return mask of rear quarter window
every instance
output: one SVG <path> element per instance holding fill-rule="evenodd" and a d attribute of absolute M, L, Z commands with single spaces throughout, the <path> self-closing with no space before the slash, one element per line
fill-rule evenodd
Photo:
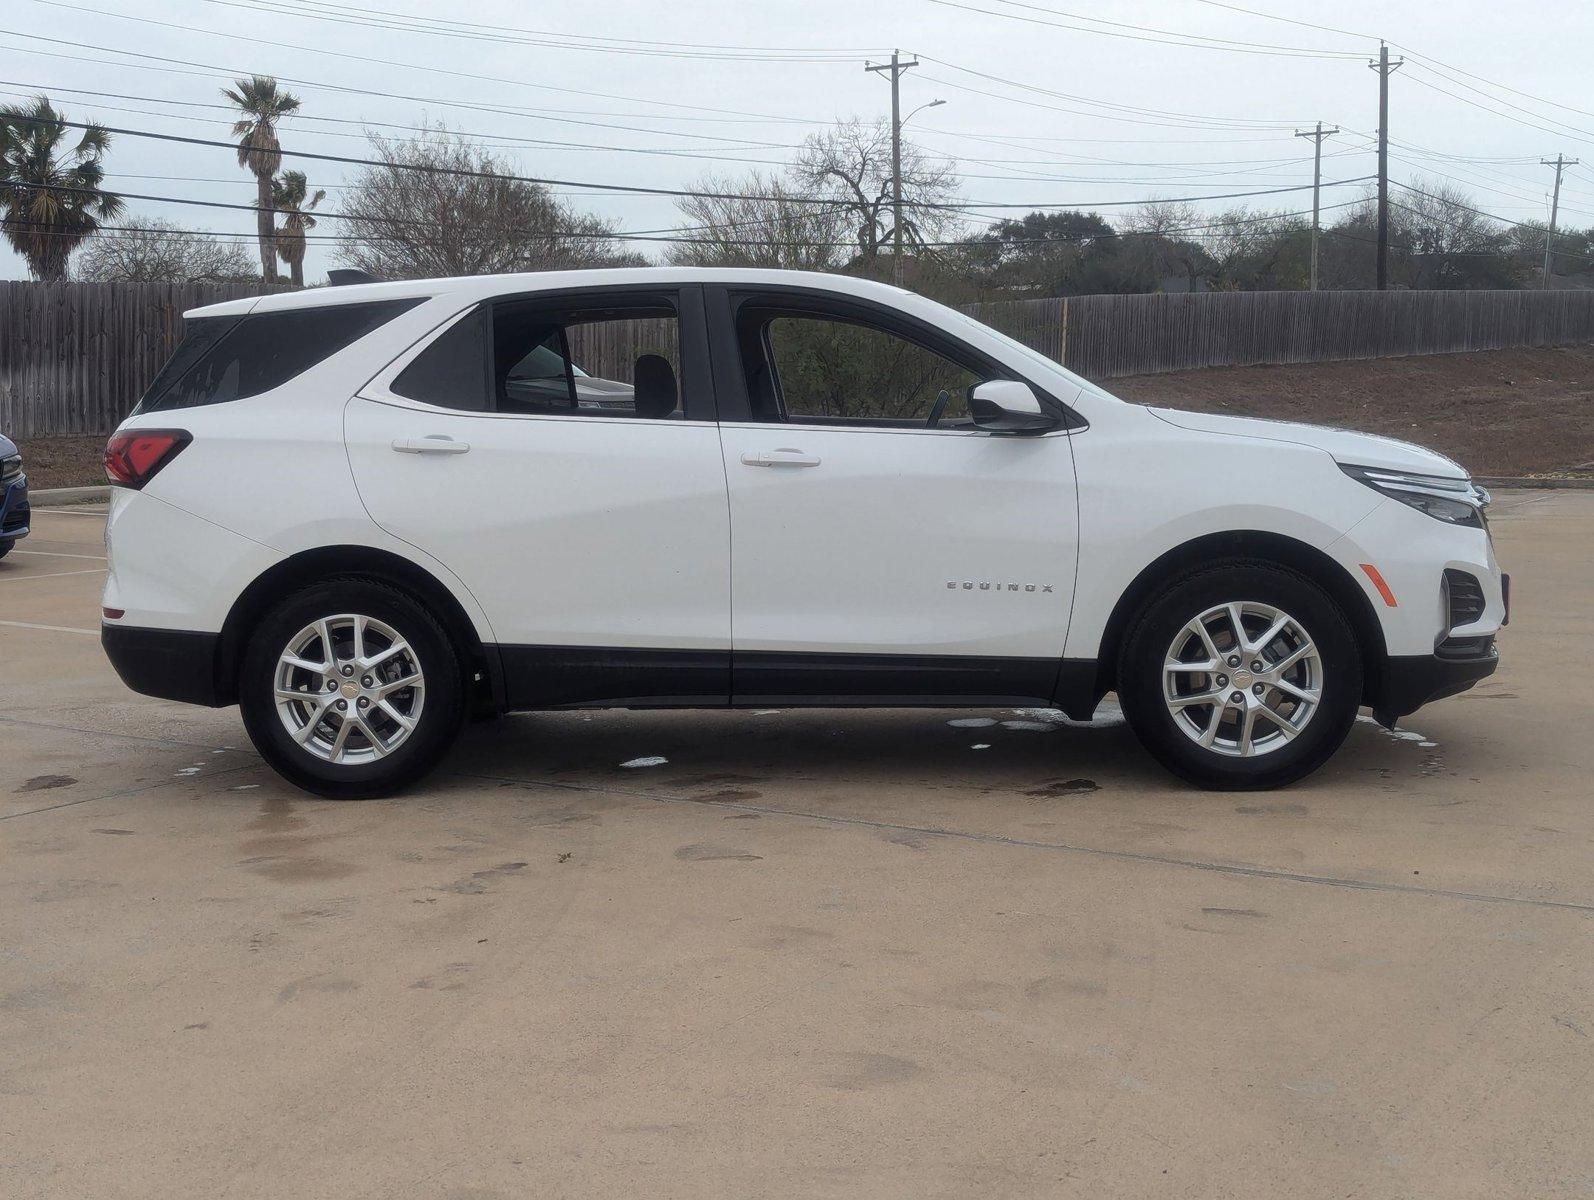
<path fill-rule="evenodd" d="M 186 323 L 184 339 L 134 411 L 133 415 L 228 402 L 262 394 L 284 384 L 424 300 L 423 296 L 398 300 L 307 308 L 232 317 L 199 318 Z"/>

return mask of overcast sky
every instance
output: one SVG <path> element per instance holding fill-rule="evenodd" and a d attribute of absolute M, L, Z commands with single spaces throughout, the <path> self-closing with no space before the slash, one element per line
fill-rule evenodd
<path fill-rule="evenodd" d="M 303 101 L 302 118 L 283 123 L 283 146 L 353 156 L 365 152 L 362 123 L 413 126 L 428 121 L 482 136 L 523 174 L 589 183 L 685 186 L 705 175 L 777 169 L 806 134 L 838 118 L 888 112 L 888 83 L 862 68 L 898 46 L 923 62 L 903 79 L 904 111 L 939 98 L 945 105 L 912 117 L 908 136 L 959 164 L 963 197 L 991 217 L 1017 214 L 981 205 L 1069 206 L 1120 214 L 1118 202 L 1310 185 L 1312 144 L 1291 134 L 1319 120 L 1344 130 L 1325 144 L 1324 181 L 1362 177 L 1375 170 L 1377 76 L 1364 65 L 1382 36 L 1413 59 L 1391 85 L 1392 177 L 1446 176 L 1467 186 L 1479 207 L 1507 219 L 1544 219 L 1553 171 L 1536 163 L 1560 150 L 1594 164 L 1594 110 L 1587 88 L 1594 7 L 1539 0 L 1434 2 L 1245 0 L 1246 13 L 1204 0 L 1080 4 L 1079 0 L 711 0 L 439 4 L 405 0 L 72 0 L 10 0 L 0 21 L 0 103 L 44 92 L 73 119 L 201 138 L 228 138 L 220 91 L 233 74 L 274 74 Z M 230 150 L 116 135 L 106 162 L 108 185 L 119 192 L 252 204 L 255 187 Z M 562 188 L 572 201 L 637 231 L 673 226 L 681 219 L 669 199 Z M 254 214 L 130 198 L 123 225 L 156 215 L 197 228 L 253 234 Z M 1563 224 L 1594 225 L 1594 165 L 1569 170 L 1562 192 Z M 348 166 L 294 160 L 336 208 Z M 1240 203 L 1293 211 L 1310 208 L 1310 190 L 1203 203 L 1209 211 Z M 313 241 L 305 268 L 312 283 L 332 264 L 332 245 Z M 0 278 L 27 278 L 19 257 L 0 249 Z M 1354 199 L 1360 184 L 1325 191 L 1324 206 Z M 399 16 L 430 20 L 425 30 L 381 28 Z M 316 235 L 336 233 L 337 220 L 322 220 Z M 652 257 L 665 247 L 638 243 Z"/>

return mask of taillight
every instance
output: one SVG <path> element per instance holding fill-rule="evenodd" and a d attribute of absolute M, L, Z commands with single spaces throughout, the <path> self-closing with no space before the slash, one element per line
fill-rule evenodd
<path fill-rule="evenodd" d="M 185 430 L 136 430 L 114 434 L 107 443 L 103 461 L 106 474 L 113 484 L 134 489 L 141 488 L 182 450 L 193 438 Z"/>

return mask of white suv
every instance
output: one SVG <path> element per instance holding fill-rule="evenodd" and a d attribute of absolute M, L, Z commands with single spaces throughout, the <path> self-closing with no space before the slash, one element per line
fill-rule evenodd
<path fill-rule="evenodd" d="M 439 760 L 467 715 L 580 706 L 1054 706 L 1082 720 L 1114 689 L 1137 736 L 1166 768 L 1199 785 L 1265 789 L 1304 777 L 1340 746 L 1361 704 L 1386 723 L 1492 673 L 1508 603 L 1482 510 L 1488 499 L 1451 460 L 1404 443 L 1316 427 L 1149 409 L 1124 403 L 994 330 L 913 293 L 851 278 L 757 270 L 629 269 L 358 285 L 241 300 L 190 312 L 185 341 L 106 449 L 112 489 L 102 643 L 125 683 L 146 694 L 213 706 L 236 704 L 261 755 L 295 785 L 331 797 L 383 795 L 415 780 Z"/>

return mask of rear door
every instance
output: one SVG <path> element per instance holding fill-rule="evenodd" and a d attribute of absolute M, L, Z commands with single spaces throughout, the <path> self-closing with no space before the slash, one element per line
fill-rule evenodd
<path fill-rule="evenodd" d="M 403 357 L 349 403 L 344 424 L 349 457 L 362 499 L 378 525 L 445 564 L 466 583 L 490 621 L 499 645 L 511 707 L 604 702 L 726 703 L 728 696 L 730 609 L 727 500 L 709 371 L 699 288 L 603 289 L 502 299 L 466 313 L 426 345 Z"/>
<path fill-rule="evenodd" d="M 1047 702 L 1055 693 L 1073 593 L 1078 537 L 1072 446 L 1067 431 L 1027 437 L 990 434 L 971 424 L 964 397 L 969 384 L 1014 375 L 939 329 L 879 306 L 798 290 L 746 293 L 709 289 L 732 527 L 733 693 L 735 702 L 931 703 L 944 701 Z"/>

